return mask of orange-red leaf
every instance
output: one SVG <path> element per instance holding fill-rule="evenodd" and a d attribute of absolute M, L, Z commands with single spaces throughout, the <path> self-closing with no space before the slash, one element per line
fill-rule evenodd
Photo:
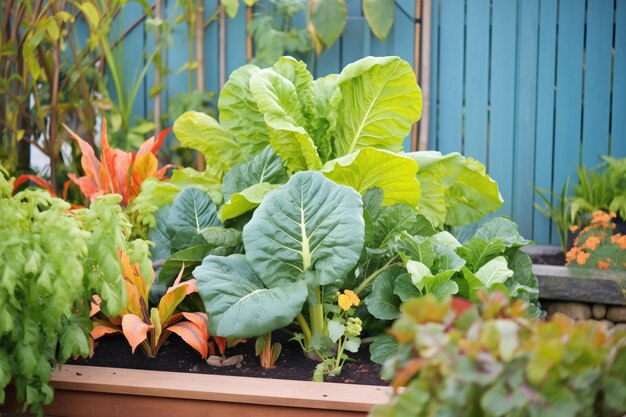
<path fill-rule="evenodd" d="M 183 312 L 182 315 L 188 320 L 194 323 L 206 337 L 208 339 L 209 334 L 208 331 L 208 318 L 206 313 L 196 312 Z"/>
<path fill-rule="evenodd" d="M 101 311 L 100 308 L 100 303 L 102 302 L 101 298 L 97 295 L 93 295 L 93 301 L 91 302 L 90 317 L 94 316 L 96 314 Z"/>
<path fill-rule="evenodd" d="M 201 354 L 204 360 L 208 354 L 208 338 L 206 334 L 202 332 L 200 328 L 196 324 L 189 321 L 183 321 L 168 327 L 167 330 L 177 334 L 190 346 Z"/>
<path fill-rule="evenodd" d="M 91 333 L 91 337 L 95 340 L 107 334 L 121 333 L 121 330 L 109 322 L 102 320 L 94 320 L 93 323 L 94 327 Z"/>
<path fill-rule="evenodd" d="M 99 181 L 100 165 L 100 161 L 96 158 L 94 150 L 89 143 L 80 138 L 77 134 L 64 124 L 63 125 L 66 130 L 67 130 L 71 137 L 73 139 L 77 142 L 82 152 L 81 163 L 83 170 L 85 171 L 86 177 L 92 178 L 96 183 L 98 189 L 101 189 L 101 185 Z M 106 120 L 103 121 L 103 136 L 106 135 Z"/>
<path fill-rule="evenodd" d="M 168 291 L 161 299 L 158 306 L 158 310 L 160 319 L 162 323 L 167 323 L 176 309 L 178 305 L 182 302 L 186 295 L 187 287 L 186 285 L 182 285 L 170 291 Z"/>
<path fill-rule="evenodd" d="M 48 191 L 52 196 L 57 197 L 56 191 L 54 189 L 51 184 L 42 178 L 35 175 L 21 174 L 15 181 L 13 189 L 14 194 L 22 184 L 26 182 L 31 181 Z"/>
<path fill-rule="evenodd" d="M 152 137 L 144 142 L 140 147 L 138 151 L 138 158 L 149 152 L 155 155 L 159 152 L 158 151 L 162 145 L 165 138 L 170 132 L 173 128 L 167 128 L 159 133 L 155 141 L 155 137 Z"/>
<path fill-rule="evenodd" d="M 147 337 L 147 333 L 155 327 L 153 325 L 145 323 L 141 318 L 133 314 L 125 314 L 122 318 L 122 327 L 123 333 L 131 346 L 133 354 L 138 345 L 142 343 Z"/>
<path fill-rule="evenodd" d="M 218 346 L 219 351 L 222 356 L 226 354 L 225 353 L 227 346 L 227 340 L 225 337 L 217 336 L 213 336 L 213 338 Z"/>

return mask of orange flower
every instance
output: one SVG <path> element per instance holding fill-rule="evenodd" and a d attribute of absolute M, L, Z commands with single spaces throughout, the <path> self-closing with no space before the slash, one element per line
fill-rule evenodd
<path fill-rule="evenodd" d="M 608 223 L 609 223 L 611 218 L 609 214 L 601 210 L 593 211 L 593 215 L 592 224 L 604 227 L 608 227 Z"/>
<path fill-rule="evenodd" d="M 577 254 L 576 261 L 579 265 L 584 265 L 587 261 L 590 255 L 589 253 L 581 252 Z"/>
<path fill-rule="evenodd" d="M 345 291 L 344 289 L 344 294 L 349 297 L 350 300 L 352 305 L 354 306 L 358 306 L 360 304 L 360 300 L 358 296 L 352 290 L 346 289 Z"/>
<path fill-rule="evenodd" d="M 577 225 L 574 225 L 570 226 L 569 230 L 573 233 L 575 233 L 578 229 L 579 227 Z"/>
<path fill-rule="evenodd" d="M 606 260 L 608 261 L 598 261 L 598 268 L 602 270 L 608 269 L 612 261 L 610 258 Z"/>
<path fill-rule="evenodd" d="M 617 214 L 615 212 L 611 212 L 610 214 L 610 218 L 613 219 L 617 217 Z"/>
<path fill-rule="evenodd" d="M 574 246 L 567 252 L 566 257 L 566 265 L 568 265 L 572 262 L 576 260 L 578 254 L 581 250 L 578 246 Z"/>
<path fill-rule="evenodd" d="M 595 250 L 600 244 L 601 242 L 599 237 L 595 236 L 592 236 L 588 237 L 584 244 L 582 246 L 583 249 Z"/>

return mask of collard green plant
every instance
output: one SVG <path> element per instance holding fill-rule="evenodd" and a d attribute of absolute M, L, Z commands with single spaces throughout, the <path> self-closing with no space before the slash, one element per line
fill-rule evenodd
<path fill-rule="evenodd" d="M 52 367 L 55 363 L 63 363 L 73 355 L 87 356 L 92 349 L 90 342 L 89 304 L 85 302 L 97 293 L 102 299 L 101 309 L 108 314 L 116 315 L 126 303 L 126 295 L 123 289 L 122 268 L 117 251 L 127 253 L 143 270 L 150 267 L 147 242 L 141 241 L 126 241 L 132 228 L 119 203 L 122 197 L 115 195 L 106 195 L 95 200 L 89 209 L 70 210 L 70 205 L 42 190 L 25 190 L 11 197 L 13 180 L 8 180 L 4 169 L 0 167 L 0 209 L 3 214 L 0 223 L 0 277 L 0 404 L 4 402 L 4 389 L 10 381 L 14 381 L 18 401 L 38 414 L 42 413 L 42 405 L 49 404 L 53 398 L 53 390 L 49 383 Z"/>
<path fill-rule="evenodd" d="M 393 324 L 390 333 L 400 346 L 391 353 L 383 369 L 384 376 L 392 380 L 394 388 L 405 387 L 401 393 L 397 391 L 389 404 L 375 407 L 370 415 L 375 417 L 449 415 L 509 417 L 517 416 L 612 417 L 622 416 L 626 408 L 626 333 L 610 333 L 599 323 L 588 321 L 577 322 L 558 314 L 548 322 L 527 317 L 526 302 L 520 300 L 510 304 L 504 294 L 497 292 L 491 295 L 482 294 L 479 308 L 459 299 L 439 300 L 432 296 L 412 299 L 403 304 L 401 317 Z"/>
<path fill-rule="evenodd" d="M 280 187 L 266 197 L 242 232 L 246 255 L 233 255 L 226 257 L 208 256 L 193 273 L 198 281 L 198 288 L 209 317 L 209 330 L 219 336 L 245 338 L 262 335 L 290 324 L 297 318 L 305 338 L 305 347 L 309 348 L 313 338 L 319 339 L 328 333 L 323 305 L 323 289 L 329 285 L 342 286 L 346 276 L 355 267 L 362 249 L 364 229 L 361 198 L 353 189 L 335 184 L 316 172 L 302 172 L 294 175 L 285 186 Z M 302 313 L 305 303 L 308 307 L 308 322 Z"/>

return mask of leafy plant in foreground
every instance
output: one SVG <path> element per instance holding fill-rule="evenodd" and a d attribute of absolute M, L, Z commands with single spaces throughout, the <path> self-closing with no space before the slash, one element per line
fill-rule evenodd
<path fill-rule="evenodd" d="M 501 417 L 542 417 L 557 416 L 564 417 L 618 417 L 626 411 L 626 334 L 609 334 L 602 325 L 589 321 L 576 322 L 558 313 L 550 322 L 526 318 L 526 302 L 518 301 L 510 304 L 502 292 L 490 295 L 482 294 L 480 308 L 456 299 L 437 300 L 434 296 L 413 299 L 402 305 L 402 315 L 393 325 L 390 332 L 400 345 L 385 364 L 383 375 L 393 379 L 393 388 L 406 387 L 401 393 L 397 391 L 389 404 L 376 407 L 370 415 L 376 417 L 450 415 Z"/>
<path fill-rule="evenodd" d="M 93 319 L 94 327 L 91 333 L 94 341 L 107 334 L 122 333 L 128 341 L 134 354 L 135 350 L 139 345 L 148 358 L 154 358 L 169 336 L 174 333 L 181 337 L 184 341 L 206 359 L 209 353 L 215 354 L 215 347 L 209 341 L 206 313 L 200 312 L 176 312 L 179 305 L 188 295 L 197 292 L 196 283 L 194 279 L 181 282 L 183 268 L 173 284 L 162 297 L 156 307 L 150 308 L 148 300 L 151 285 L 154 281 L 154 274 L 153 270 L 148 277 L 142 275 L 137 264 L 131 264 L 128 256 L 122 254 L 123 275 L 126 292 L 128 296 L 126 305 L 119 316 L 110 316 L 102 318 L 97 316 Z M 227 341 L 222 338 L 214 338 L 218 345 L 220 351 L 223 355 Z M 100 312 L 98 302 L 92 307 L 91 316 Z"/>
<path fill-rule="evenodd" d="M 95 200 L 89 209 L 71 210 L 69 204 L 41 190 L 25 190 L 12 196 L 13 181 L 6 178 L 4 169 L 0 167 L 0 210 L 3 214 L 0 223 L 0 404 L 5 402 L 5 386 L 13 379 L 18 401 L 35 413 L 42 415 L 42 407 L 53 400 L 53 389 L 49 384 L 53 364 L 64 362 L 73 355 L 88 355 L 91 350 L 89 334 L 91 327 L 89 319 L 89 305 L 83 300 L 90 300 L 95 293 L 102 297 L 101 309 L 109 315 L 116 315 L 125 305 L 126 295 L 123 289 L 122 268 L 118 255 L 119 250 L 127 254 L 144 268 L 149 265 L 147 244 L 143 241 L 127 241 L 131 227 L 119 204 L 121 198 L 116 195 L 103 196 Z"/>

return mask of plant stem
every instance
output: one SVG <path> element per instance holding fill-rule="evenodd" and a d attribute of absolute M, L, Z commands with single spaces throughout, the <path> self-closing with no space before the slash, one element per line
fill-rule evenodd
<path fill-rule="evenodd" d="M 305 339 L 305 347 L 308 347 L 310 341 L 312 337 L 311 329 L 310 328 L 306 320 L 300 312 L 297 316 L 297 320 L 300 326 Z"/>
<path fill-rule="evenodd" d="M 396 259 L 398 257 L 394 256 L 384 265 L 380 268 L 376 270 L 366 278 L 363 281 L 354 291 L 357 296 L 359 293 L 369 286 L 372 281 L 381 273 L 390 267 Z"/>
<path fill-rule="evenodd" d="M 315 306 L 309 306 L 309 310 L 311 325 L 312 335 L 320 334 L 324 335 L 325 331 L 324 314 L 322 301 L 321 298 L 320 287 L 315 288 L 315 292 L 317 303 Z"/>

